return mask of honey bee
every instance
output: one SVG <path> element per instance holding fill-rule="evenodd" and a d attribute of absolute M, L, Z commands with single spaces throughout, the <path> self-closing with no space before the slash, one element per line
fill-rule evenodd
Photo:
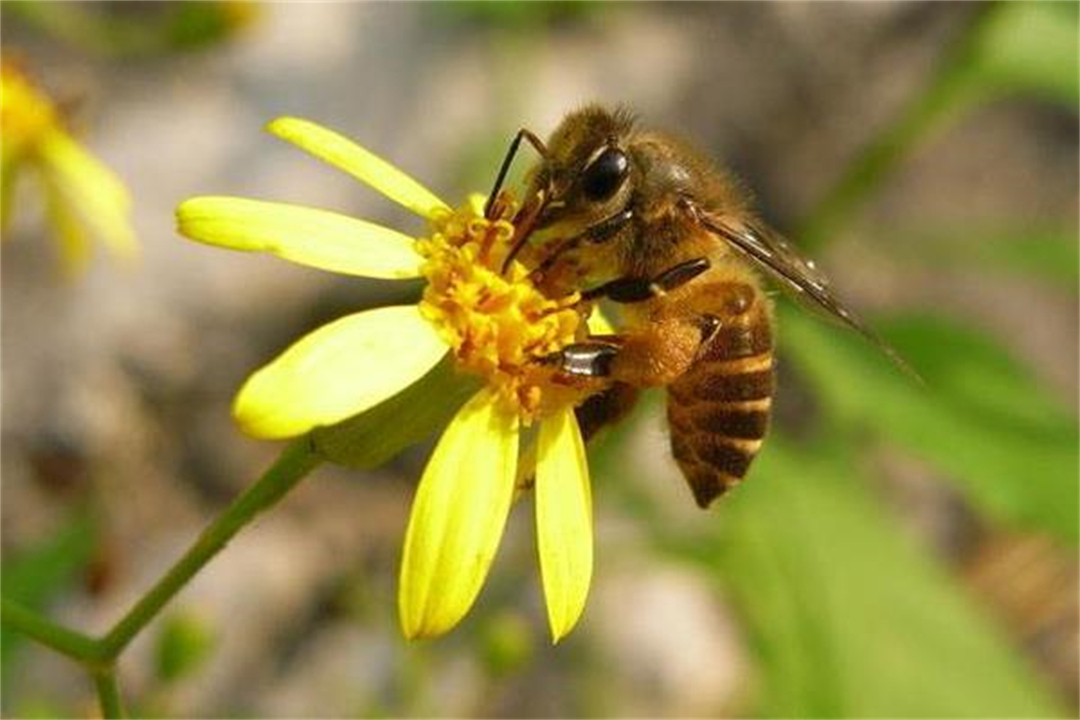
<path fill-rule="evenodd" d="M 495 202 L 511 161 L 523 139 L 540 153 L 540 161 L 531 169 L 509 261 L 528 246 L 533 281 L 551 297 L 579 290 L 585 304 L 604 299 L 622 305 L 623 328 L 617 335 L 591 336 L 548 358 L 566 378 L 594 380 L 600 390 L 576 410 L 585 438 L 632 408 L 641 387 L 666 387 L 671 450 L 699 506 L 704 508 L 745 476 L 766 435 L 775 385 L 773 306 L 761 280 L 765 275 L 887 349 L 836 297 L 823 273 L 755 215 L 747 192 L 729 175 L 673 136 L 639 127 L 629 112 L 589 106 L 567 115 L 545 143 L 527 129 L 519 132 L 510 147 L 488 202 Z M 544 238 L 536 248 L 529 238 Z"/>

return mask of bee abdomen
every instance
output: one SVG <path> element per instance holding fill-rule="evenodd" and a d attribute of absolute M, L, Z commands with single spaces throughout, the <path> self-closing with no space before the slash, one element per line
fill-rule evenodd
<path fill-rule="evenodd" d="M 774 384 L 771 329 L 767 312 L 759 308 L 759 312 L 741 316 L 720 331 L 702 351 L 690 370 L 669 387 L 668 410 L 673 455 L 687 479 L 699 506 L 705 507 L 745 476 L 767 432 Z"/>

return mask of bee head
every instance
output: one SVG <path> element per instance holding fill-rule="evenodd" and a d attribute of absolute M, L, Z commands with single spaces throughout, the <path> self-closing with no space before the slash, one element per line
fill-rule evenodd
<path fill-rule="evenodd" d="M 544 196 L 544 208 L 538 220 L 538 229 L 561 227 L 564 235 L 573 235 L 619 212 L 628 205 L 636 172 L 628 146 L 633 130 L 633 118 L 625 108 L 611 111 L 596 105 L 589 105 L 568 115 L 550 136 L 545 157 L 530 171 L 528 197 Z"/>

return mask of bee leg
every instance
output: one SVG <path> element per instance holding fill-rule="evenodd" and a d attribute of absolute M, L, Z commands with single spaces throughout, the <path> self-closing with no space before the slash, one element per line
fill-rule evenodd
<path fill-rule="evenodd" d="M 583 241 L 592 244 L 600 244 L 610 239 L 624 227 L 633 217 L 633 210 L 625 209 L 587 228 L 581 235 L 570 238 L 560 243 L 533 271 L 534 282 L 548 274 L 556 263 L 568 253 L 573 251 L 580 246 Z"/>
<path fill-rule="evenodd" d="M 642 302 L 680 287 L 709 269 L 710 263 L 707 258 L 698 258 L 674 266 L 652 278 L 639 278 L 627 277 L 614 280 L 591 290 L 582 293 L 582 299 L 588 301 L 604 298 L 622 304 Z"/>
<path fill-rule="evenodd" d="M 542 362 L 557 365 L 560 371 L 567 375 L 578 377 L 597 378 L 605 378 L 610 375 L 612 359 L 619 353 L 619 345 L 614 343 L 594 341 L 585 341 L 569 345 L 558 352 L 543 358 Z"/>
<path fill-rule="evenodd" d="M 681 263 L 672 267 L 656 276 L 652 282 L 653 286 L 665 292 L 675 289 L 695 278 L 710 268 L 711 264 L 707 258 L 702 257 Z"/>
<path fill-rule="evenodd" d="M 584 239 L 591 244 L 598 244 L 607 241 L 624 227 L 627 223 L 633 219 L 633 211 L 630 209 L 625 209 L 615 214 L 602 220 L 588 228 L 583 234 Z"/>
<path fill-rule="evenodd" d="M 709 297 L 708 312 L 679 312 L 662 313 L 647 324 L 619 335 L 596 337 L 570 345 L 544 359 L 546 363 L 556 365 L 565 375 L 582 378 L 603 378 L 640 387 L 667 385 L 687 371 L 694 362 L 699 350 L 713 341 L 723 322 L 718 311 L 712 307 L 718 300 L 736 305 L 729 309 L 736 314 L 744 309 L 745 300 L 742 293 L 723 287 L 714 292 L 703 290 Z M 620 302 L 638 302 L 653 296 L 657 287 L 664 291 L 679 287 L 709 268 L 708 259 L 701 258 L 677 265 L 646 282 L 625 278 L 608 284 L 609 288 L 614 286 L 613 299 Z M 727 304 L 719 309 L 728 312 Z M 649 296 L 641 297 L 648 290 Z"/>
<path fill-rule="evenodd" d="M 696 316 L 668 316 L 646 326 L 621 334 L 574 343 L 542 360 L 555 365 L 566 375 L 581 378 L 603 378 L 640 387 L 666 385 L 686 371 L 694 361 L 697 352 L 707 338 L 715 332 L 715 327 Z"/>
<path fill-rule="evenodd" d="M 614 383 L 607 389 L 591 396 L 581 405 L 575 409 L 575 413 L 584 440 L 588 441 L 602 428 L 616 422 L 628 414 L 635 404 L 639 394 L 637 389 L 624 383 Z"/>

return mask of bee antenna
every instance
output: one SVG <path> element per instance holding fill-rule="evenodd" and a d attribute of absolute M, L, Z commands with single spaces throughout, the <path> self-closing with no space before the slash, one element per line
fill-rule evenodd
<path fill-rule="evenodd" d="M 542 157 L 547 157 L 547 149 L 543 142 L 530 130 L 522 128 L 517 133 L 511 142 L 504 158 L 492 189 L 484 206 L 484 212 L 485 218 L 490 219 L 490 214 L 496 198 L 500 191 L 508 173 L 509 169 L 523 139 L 527 140 Z"/>

